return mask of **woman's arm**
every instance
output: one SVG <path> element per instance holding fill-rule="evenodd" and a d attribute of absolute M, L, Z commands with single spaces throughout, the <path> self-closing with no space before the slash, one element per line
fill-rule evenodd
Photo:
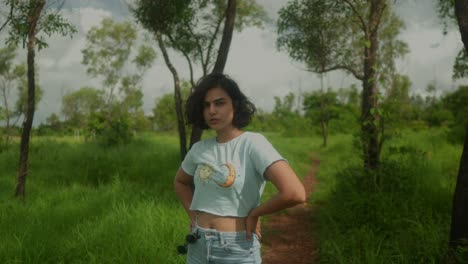
<path fill-rule="evenodd" d="M 176 194 L 181 202 L 185 210 L 191 221 L 190 225 L 193 226 L 195 222 L 195 212 L 189 209 L 192 202 L 194 186 L 193 181 L 193 177 L 185 172 L 181 167 L 176 174 L 174 181 L 174 187 Z"/>
<path fill-rule="evenodd" d="M 250 239 L 250 234 L 255 231 L 259 216 L 271 214 L 281 210 L 287 208 L 306 202 L 306 193 L 303 185 L 295 173 L 286 161 L 280 160 L 269 166 L 265 172 L 265 176 L 274 184 L 278 191 L 276 195 L 252 210 L 246 220 L 247 238 Z"/>

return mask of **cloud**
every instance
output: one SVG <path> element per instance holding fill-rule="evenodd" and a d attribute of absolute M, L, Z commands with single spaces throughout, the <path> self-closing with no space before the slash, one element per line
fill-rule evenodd
<path fill-rule="evenodd" d="M 301 63 L 292 61 L 287 54 L 276 51 L 276 34 L 273 25 L 268 25 L 265 29 L 249 28 L 241 32 L 235 32 L 233 38 L 226 68 L 226 72 L 234 78 L 245 92 L 258 107 L 270 111 L 274 104 L 274 96 L 283 96 L 290 92 L 298 93 L 320 89 L 320 80 L 316 74 L 304 71 Z M 43 100 L 39 105 L 35 120 L 35 125 L 45 121 L 46 117 L 53 113 L 60 113 L 62 95 L 84 86 L 100 87 L 100 80 L 91 78 L 86 75 L 86 69 L 81 63 L 82 56 L 81 51 L 85 45 L 85 34 L 91 27 L 99 24 L 103 17 L 111 16 L 118 20 L 132 20 L 124 1 L 110 0 L 100 1 L 82 0 L 66 1 L 66 8 L 63 12 L 64 16 L 77 26 L 78 31 L 71 40 L 60 36 L 54 36 L 47 40 L 51 47 L 37 53 L 37 62 L 39 66 L 39 81 L 45 92 Z M 442 89 L 453 89 L 455 83 L 451 80 L 453 60 L 461 47 L 459 34 L 455 28 L 451 28 L 448 35 L 442 36 L 443 28 L 434 10 L 434 1 L 409 1 L 398 1 L 397 12 L 407 25 L 400 38 L 408 43 L 411 52 L 402 60 L 398 61 L 398 69 L 409 76 L 413 84 L 413 92 L 423 92 L 428 83 L 435 82 Z M 158 49 L 159 56 L 153 66 L 146 74 L 143 80 L 144 106 L 145 112 L 150 112 L 156 97 L 173 91 L 172 75 L 167 68 Z M 324 80 L 325 87 L 341 88 L 353 84 L 362 85 L 353 77 L 339 71 L 325 75 Z M 179 55 L 170 50 L 170 58 L 179 72 L 181 78 L 187 80 L 189 76 L 187 62 Z M 278 10 L 287 3 L 283 0 L 257 0 L 265 8 L 271 18 L 276 19 Z M 196 68 L 196 76 L 200 76 L 200 68 Z M 22 61 L 26 56 L 21 55 Z"/>

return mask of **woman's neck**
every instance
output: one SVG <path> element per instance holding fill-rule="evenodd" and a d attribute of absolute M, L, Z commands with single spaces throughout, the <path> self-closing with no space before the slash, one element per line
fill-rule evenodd
<path fill-rule="evenodd" d="M 225 131 L 217 131 L 217 135 L 216 140 L 218 143 L 224 143 L 229 141 L 243 133 L 243 131 L 235 127 Z"/>

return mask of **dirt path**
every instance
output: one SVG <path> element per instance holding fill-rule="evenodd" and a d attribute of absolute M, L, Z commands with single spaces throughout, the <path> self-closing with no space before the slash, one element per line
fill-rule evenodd
<path fill-rule="evenodd" d="M 282 264 L 287 263 L 308 264 L 317 263 L 318 256 L 313 235 L 314 222 L 313 215 L 314 208 L 309 206 L 305 203 L 288 209 L 284 212 L 270 216 L 269 221 L 262 228 L 263 237 L 262 245 L 265 249 L 262 258 L 264 264 Z M 316 184 L 315 174 L 320 163 L 317 158 L 311 158 L 311 168 L 303 180 L 308 198 L 313 191 Z"/>

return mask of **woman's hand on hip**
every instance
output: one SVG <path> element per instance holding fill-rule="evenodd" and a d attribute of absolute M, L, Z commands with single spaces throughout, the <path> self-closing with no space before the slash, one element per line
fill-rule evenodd
<path fill-rule="evenodd" d="M 258 216 L 254 216 L 250 214 L 249 214 L 246 219 L 246 236 L 248 240 L 250 240 L 253 232 L 254 233 L 259 237 L 260 240 L 261 236 L 261 230 L 259 218 Z"/>

